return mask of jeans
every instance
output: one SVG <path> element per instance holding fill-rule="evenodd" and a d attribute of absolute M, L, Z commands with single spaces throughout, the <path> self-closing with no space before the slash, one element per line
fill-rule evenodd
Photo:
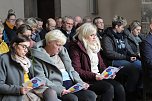
<path fill-rule="evenodd" d="M 141 61 L 137 60 L 133 62 L 130 62 L 126 60 L 113 60 L 113 66 L 117 67 L 121 66 L 125 66 L 116 74 L 115 80 L 119 81 L 124 87 L 125 89 L 127 98 L 135 99 L 133 95 L 133 93 L 134 95 L 137 89 L 137 86 L 140 85 L 139 82 L 141 79 L 141 69 L 142 71 L 141 65 Z M 130 100 L 133 101 L 135 100 Z"/>
<path fill-rule="evenodd" d="M 124 68 L 129 67 L 141 69 L 141 61 L 139 60 L 133 61 L 135 62 L 130 62 L 126 60 L 113 60 L 112 63 L 112 65 L 117 67 L 122 66 L 126 67 Z"/>

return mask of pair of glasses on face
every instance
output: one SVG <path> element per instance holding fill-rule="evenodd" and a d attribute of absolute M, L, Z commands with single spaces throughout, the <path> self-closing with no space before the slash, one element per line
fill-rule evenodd
<path fill-rule="evenodd" d="M 17 44 L 20 45 L 23 49 L 27 50 L 25 49 L 29 50 L 30 47 L 26 46 L 28 45 L 21 44 Z"/>
<path fill-rule="evenodd" d="M 10 21 L 15 22 L 17 20 L 15 19 L 9 19 Z"/>

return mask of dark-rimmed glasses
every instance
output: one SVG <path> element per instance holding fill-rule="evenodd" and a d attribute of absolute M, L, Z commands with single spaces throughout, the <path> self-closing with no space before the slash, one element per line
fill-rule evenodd
<path fill-rule="evenodd" d="M 22 44 L 17 44 L 21 46 L 22 46 L 23 50 L 24 49 L 30 50 L 28 49 L 31 48 L 26 45 Z"/>

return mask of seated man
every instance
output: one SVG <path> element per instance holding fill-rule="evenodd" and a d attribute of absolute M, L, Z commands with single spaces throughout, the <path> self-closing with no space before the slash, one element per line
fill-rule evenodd
<path fill-rule="evenodd" d="M 124 68 L 120 70 L 117 74 L 116 79 L 124 85 L 126 91 L 127 101 L 135 101 L 136 98 L 135 97 L 137 85 L 141 85 L 138 82 L 140 78 L 141 63 L 137 58 L 135 54 L 131 48 L 131 47 L 128 43 L 126 35 L 124 33 L 124 27 L 126 26 L 127 22 L 123 17 L 119 16 L 115 16 L 113 19 L 112 23 L 112 27 L 106 29 L 105 32 L 104 37 L 103 35 L 102 41 L 103 55 L 106 55 L 103 57 L 106 57 L 106 61 L 108 65 L 112 65 L 116 67 L 123 66 L 124 66 Z"/>
<path fill-rule="evenodd" d="M 49 32 L 48 32 L 45 37 L 45 40 L 38 42 L 35 47 L 31 49 L 31 53 L 34 60 L 34 66 L 35 76 L 41 77 L 41 78 L 46 80 L 46 86 L 53 88 L 57 93 L 59 98 L 63 101 L 96 101 L 96 97 L 95 93 L 86 89 L 90 86 L 88 84 L 82 81 L 78 74 L 73 68 L 71 64 L 71 60 L 70 59 L 67 51 L 63 46 L 66 42 L 66 36 L 59 30 L 53 30 Z M 84 89 L 74 93 L 70 93 L 70 92 L 68 89 L 68 88 L 77 83 L 79 83 L 83 85 Z"/>

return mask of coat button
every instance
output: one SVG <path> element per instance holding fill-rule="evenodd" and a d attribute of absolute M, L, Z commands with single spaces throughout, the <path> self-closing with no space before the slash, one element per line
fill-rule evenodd
<path fill-rule="evenodd" d="M 51 71 L 52 75 L 54 72 L 55 71 Z"/>

